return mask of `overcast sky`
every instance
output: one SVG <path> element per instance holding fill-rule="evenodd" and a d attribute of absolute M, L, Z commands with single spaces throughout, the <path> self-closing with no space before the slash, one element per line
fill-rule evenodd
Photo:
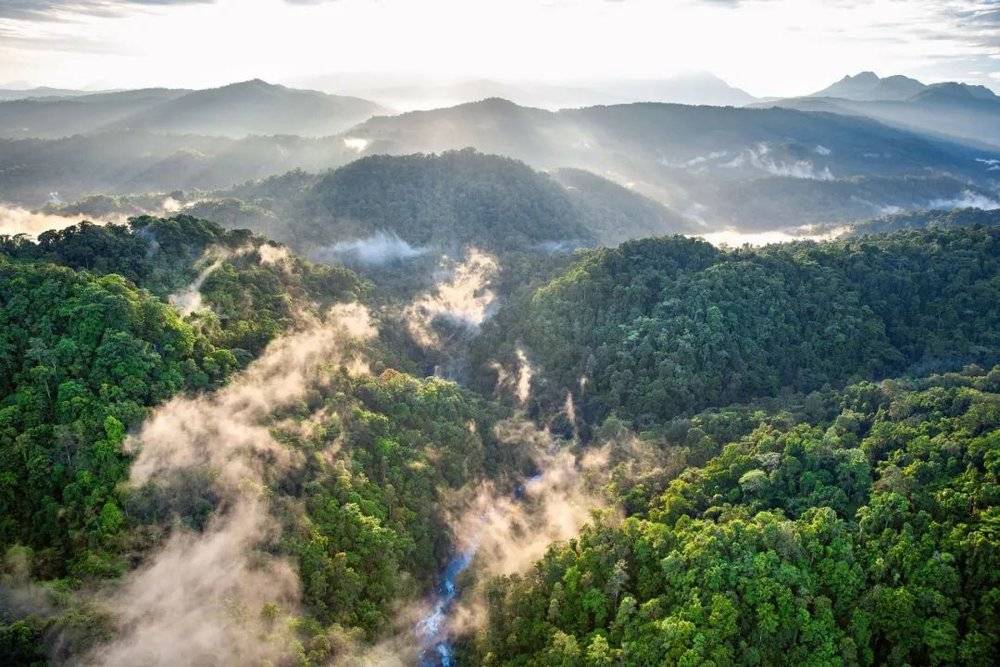
<path fill-rule="evenodd" d="M 692 70 L 707 70 L 756 95 L 791 95 L 812 92 L 847 74 L 870 69 L 881 75 L 903 73 L 930 82 L 953 80 L 984 84 L 1000 91 L 1000 0 L 242 0 L 0 0 L 0 84 L 24 82 L 34 85 L 95 88 L 151 86 L 204 87 L 257 77 L 290 84 L 333 73 L 416 75 L 438 79 L 479 78 L 573 82 L 612 78 L 655 78 Z"/>

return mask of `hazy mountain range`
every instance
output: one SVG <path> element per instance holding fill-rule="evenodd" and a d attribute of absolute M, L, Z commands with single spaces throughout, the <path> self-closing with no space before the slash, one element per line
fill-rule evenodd
<path fill-rule="evenodd" d="M 255 79 L 218 88 L 202 90 L 168 89 L 150 89 L 81 95 L 37 97 L 0 103 L 0 136 L 12 138 L 30 137 L 53 138 L 114 130 L 143 130 L 164 133 L 241 137 L 254 134 L 262 135 L 291 134 L 302 136 L 322 136 L 334 134 L 385 110 L 374 102 L 352 97 L 330 95 L 315 91 L 294 89 L 268 83 Z"/>
<path fill-rule="evenodd" d="M 556 110 L 561 108 L 648 101 L 698 105 L 741 106 L 758 101 L 756 97 L 707 72 L 694 72 L 660 79 L 620 79 L 558 84 L 533 81 L 507 82 L 485 79 L 465 80 L 446 83 L 405 79 L 373 85 L 376 77 L 353 75 L 331 75 L 305 79 L 302 84 L 328 92 L 345 93 L 376 100 L 397 109 L 414 110 L 456 105 L 470 101 L 496 97 L 510 100 L 521 105 Z"/>
<path fill-rule="evenodd" d="M 1000 146 L 1000 98 L 986 87 L 950 82 L 927 85 L 914 79 L 902 76 L 879 77 L 871 72 L 863 72 L 854 76 L 848 76 L 832 85 L 809 96 L 762 102 L 760 106 L 779 106 L 804 110 L 863 115 L 894 125 L 983 145 Z"/>
<path fill-rule="evenodd" d="M 967 206 L 1000 208 L 1000 151 L 983 142 L 996 127 L 988 122 L 999 103 L 989 90 L 954 83 L 926 86 L 912 79 L 863 74 L 847 78 L 812 96 L 740 108 L 645 102 L 548 110 L 494 97 L 447 107 L 389 115 L 373 101 L 282 87 L 255 80 L 207 90 L 150 89 L 0 103 L 0 128 L 8 135 L 34 134 L 41 138 L 1 140 L 0 147 L 0 199 L 36 207 L 51 201 L 76 201 L 89 195 L 214 190 L 299 169 L 318 173 L 369 155 L 431 153 L 468 148 L 512 158 L 557 175 L 579 169 L 648 197 L 702 229 L 730 227 L 767 229 L 855 220 L 905 210 Z M 920 108 L 934 118 L 934 132 L 905 123 L 872 118 L 864 109 L 903 110 L 912 118 Z M 976 144 L 947 137 L 943 128 L 975 115 L 985 127 Z M 662 86 L 691 93 L 693 81 L 726 95 L 739 96 L 719 80 L 700 76 Z M 600 208 L 600 196 L 588 205 Z M 617 213 L 604 208 L 611 221 Z"/>

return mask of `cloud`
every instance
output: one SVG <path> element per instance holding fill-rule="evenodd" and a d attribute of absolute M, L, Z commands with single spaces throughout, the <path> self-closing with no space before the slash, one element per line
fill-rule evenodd
<path fill-rule="evenodd" d="M 721 165 L 722 167 L 738 169 L 746 166 L 763 171 L 775 176 L 800 179 L 829 181 L 835 179 L 828 166 L 818 171 L 810 160 L 794 160 L 788 161 L 771 158 L 771 148 L 765 143 L 761 143 L 754 147 L 750 147 L 746 149 L 732 160 Z"/>
<path fill-rule="evenodd" d="M 209 264 L 201 270 L 192 283 L 175 293 L 168 295 L 167 301 L 179 311 L 182 316 L 187 316 L 202 309 L 203 302 L 200 290 L 207 278 L 220 267 L 229 254 L 221 251 L 213 251 L 214 253 Z"/>
<path fill-rule="evenodd" d="M 136 6 L 163 6 L 201 4 L 209 4 L 216 0 L 4 0 L 0 5 L 0 18 L 28 21 L 60 21 L 71 20 L 74 15 L 85 15 L 101 17 L 117 17 L 123 15 Z"/>
<path fill-rule="evenodd" d="M 518 416 L 498 423 L 493 433 L 501 443 L 526 452 L 533 460 L 538 473 L 522 482 L 513 493 L 490 482 L 464 488 L 444 503 L 453 507 L 448 521 L 454 536 L 455 557 L 450 561 L 445 577 L 452 582 L 467 568 L 475 573 L 478 585 L 458 595 L 458 591 L 447 587 L 436 597 L 415 610 L 408 610 L 406 617 L 419 619 L 412 629 L 425 653 L 448 645 L 448 638 L 468 631 L 482 622 L 485 608 L 485 584 L 493 576 L 523 572 L 538 560 L 552 543 L 575 537 L 582 526 L 592 519 L 596 510 L 609 509 L 599 490 L 607 475 L 610 448 L 590 449 L 579 455 L 573 453 L 567 442 L 553 438 L 549 432 Z"/>
<path fill-rule="evenodd" d="M 349 241 L 344 241 L 318 249 L 311 253 L 312 257 L 320 261 L 344 261 L 355 262 L 367 266 L 379 266 L 397 261 L 413 258 L 428 253 L 426 248 L 414 247 L 393 233 L 386 233 L 380 231 L 368 237 Z"/>
<path fill-rule="evenodd" d="M 88 216 L 63 216 L 33 212 L 23 208 L 0 204 L 0 235 L 13 235 L 24 234 L 33 238 L 45 231 L 63 229 L 92 218 Z M 101 220 L 94 223 L 101 224 Z"/>
<path fill-rule="evenodd" d="M 928 208 L 937 209 L 974 208 L 989 210 L 1000 209 L 1000 201 L 995 200 L 985 195 L 968 190 L 964 190 L 959 196 L 950 199 L 942 198 L 932 200 L 928 204 Z"/>

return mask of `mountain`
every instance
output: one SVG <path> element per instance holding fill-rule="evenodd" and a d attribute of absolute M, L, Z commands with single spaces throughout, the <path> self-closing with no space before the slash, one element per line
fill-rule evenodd
<path fill-rule="evenodd" d="M 150 89 L 85 95 L 68 98 L 34 98 L 0 103 L 0 137 L 52 138 L 109 131 L 140 130 L 163 133 L 240 137 L 251 135 L 294 134 L 304 136 L 321 136 L 334 134 L 385 110 L 372 102 L 356 98 L 327 95 L 319 92 L 293 89 L 253 80 L 213 89 L 197 90 Z"/>
<path fill-rule="evenodd" d="M 811 111 L 825 111 L 842 114 L 867 116 L 901 128 L 916 130 L 935 136 L 957 139 L 967 143 L 1000 148 L 1000 97 L 987 87 L 950 82 L 927 85 L 915 80 L 900 76 L 880 78 L 868 71 L 852 77 L 848 76 L 829 87 L 810 96 L 768 101 L 755 104 L 760 107 L 776 106 Z"/>
<path fill-rule="evenodd" d="M 315 91 L 292 89 L 255 79 L 218 88 L 194 91 L 151 109 L 142 110 L 122 119 L 108 129 L 123 128 L 154 131 L 164 133 L 241 137 L 252 134 L 265 135 L 286 134 L 304 136 L 325 136 L 335 134 L 385 110 L 373 102 L 358 98 L 329 95 Z"/>
<path fill-rule="evenodd" d="M 992 155 L 863 119 L 777 108 L 742 109 L 655 103 L 624 104 L 549 111 L 517 105 L 506 100 L 493 98 L 454 107 L 376 117 L 348 131 L 344 136 L 364 142 L 363 154 L 429 152 L 472 146 L 483 151 L 513 156 L 540 167 L 576 166 L 600 173 L 618 171 L 623 180 L 653 182 L 668 169 L 738 179 L 777 175 L 807 178 L 841 178 L 868 174 L 879 175 L 949 171 L 975 178 L 983 173 L 974 158 Z"/>
<path fill-rule="evenodd" d="M 556 110 L 562 108 L 647 101 L 720 106 L 741 106 L 757 101 L 755 97 L 707 72 L 697 72 L 663 78 L 624 80 L 597 80 L 560 84 L 527 80 L 519 81 L 499 81 L 488 79 L 461 80 L 447 83 L 401 79 L 389 85 L 371 86 L 376 76 L 362 77 L 346 75 L 335 75 L 315 77 L 305 80 L 306 84 L 322 90 L 348 91 L 352 94 L 385 102 L 394 108 L 406 110 L 426 109 L 455 105 L 488 98 L 504 98 L 520 105 Z"/>
<path fill-rule="evenodd" d="M 237 139 L 192 135 L 176 136 L 144 131 L 113 131 L 48 140 L 0 140 L 0 199 L 39 206 L 53 199 L 71 201 L 96 193 L 117 194 L 196 189 L 213 190 L 286 172 L 297 168 L 318 171 L 345 164 L 356 156 L 356 151 L 346 147 L 340 137 L 311 139 L 291 136 L 251 137 Z"/>
<path fill-rule="evenodd" d="M 22 99 L 0 103 L 0 137 L 17 138 L 55 138 L 93 132 L 135 114 L 148 112 L 158 105 L 183 96 L 191 91 L 156 88 L 116 92 L 90 94 L 71 97 L 39 98 Z"/>
<path fill-rule="evenodd" d="M 691 223 L 660 204 L 598 176 L 579 170 L 559 170 L 550 175 L 537 172 L 519 161 L 466 149 L 437 155 L 369 156 L 316 177 L 299 171 L 234 188 L 194 204 L 191 212 L 229 227 L 244 226 L 269 235 L 308 255 L 348 261 L 360 249 L 382 245 L 386 258 L 396 249 L 402 258 L 430 252 L 456 254 L 468 245 L 494 252 L 558 250 L 593 244 L 614 244 L 628 238 L 690 231 Z M 271 216 L 261 216 L 261 210 L 271 211 Z"/>
<path fill-rule="evenodd" d="M 968 188 L 996 189 L 989 168 L 998 155 L 854 116 L 773 108 L 731 108 L 642 103 L 550 111 L 525 107 L 500 99 L 489 99 L 459 106 L 370 119 L 343 135 L 364 144 L 361 154 L 431 152 L 472 146 L 484 152 L 514 156 L 537 168 L 576 167 L 624 183 L 697 221 L 713 226 L 778 227 L 789 223 L 756 214 L 758 209 L 784 205 L 773 197 L 775 189 L 795 190 L 797 206 L 784 217 L 801 219 L 799 224 L 876 215 L 885 207 L 926 208 L 929 200 L 957 198 Z M 931 186 L 926 193 L 919 193 L 919 180 Z M 875 181 L 875 187 L 861 187 Z"/>
<path fill-rule="evenodd" d="M 892 208 L 928 208 L 931 201 L 961 201 L 964 196 L 998 200 L 994 168 L 999 150 L 979 149 L 852 115 L 771 108 L 698 107 L 656 102 L 547 111 L 493 98 L 454 107 L 372 118 L 338 135 L 318 138 L 283 136 L 252 136 L 239 139 L 193 135 L 174 136 L 146 130 L 117 130 L 53 140 L 24 140 L 0 142 L 0 198 L 39 207 L 55 195 L 69 201 L 97 192 L 115 194 L 196 189 L 215 190 L 297 169 L 317 173 L 369 155 L 435 153 L 472 147 L 481 152 L 512 157 L 538 170 L 581 168 L 653 199 L 706 229 L 735 226 L 759 229 L 868 218 Z M 791 200 L 774 197 L 780 192 L 795 193 Z"/>
<path fill-rule="evenodd" d="M 814 93 L 809 97 L 830 97 L 860 101 L 903 101 L 911 98 L 928 87 L 916 79 L 898 75 L 881 78 L 872 72 L 866 71 L 853 76 L 848 75 L 839 81 L 820 91 Z"/>
<path fill-rule="evenodd" d="M 69 97 L 75 97 L 93 94 L 93 91 L 85 91 L 70 89 L 64 89 L 40 86 L 32 88 L 8 87 L 0 87 L 0 102 L 14 100 L 34 98 Z"/>
<path fill-rule="evenodd" d="M 629 239 L 651 236 L 659 236 L 669 233 L 684 233 L 698 230 L 697 224 L 658 202 L 614 182 L 582 169 L 563 168 L 552 171 L 551 176 L 564 187 L 591 233 L 603 244 L 615 244 Z"/>

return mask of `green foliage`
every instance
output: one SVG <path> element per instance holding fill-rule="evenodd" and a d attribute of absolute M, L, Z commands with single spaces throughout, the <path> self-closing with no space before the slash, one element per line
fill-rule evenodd
<path fill-rule="evenodd" d="M 0 469 L 0 545 L 25 544 L 37 549 L 40 576 L 59 576 L 69 571 L 81 576 L 118 572 L 122 564 L 109 555 L 124 524 L 115 486 L 127 476 L 127 458 L 121 451 L 126 429 L 140 423 L 149 407 L 180 391 L 206 389 L 219 384 L 236 366 L 235 357 L 194 331 L 170 307 L 116 275 L 97 276 L 47 264 L 11 262 L 0 258 Z"/>
<path fill-rule="evenodd" d="M 370 638 L 390 629 L 394 601 L 420 595 L 432 585 L 440 564 L 451 554 L 450 533 L 443 516 L 444 494 L 486 475 L 488 453 L 496 447 L 490 428 L 496 417 L 483 402 L 449 382 L 436 379 L 421 381 L 394 371 L 385 371 L 380 377 L 342 378 L 321 403 L 303 408 L 301 426 L 283 432 L 290 446 L 301 449 L 308 456 L 304 469 L 295 475 L 294 485 L 281 488 L 288 496 L 286 549 L 297 559 L 304 604 L 321 624 L 361 628 Z"/>
<path fill-rule="evenodd" d="M 986 376 L 941 376 L 926 382 L 853 385 L 839 395 L 839 416 L 785 427 L 767 423 L 726 446 L 703 466 L 688 469 L 651 501 L 647 517 L 632 516 L 615 525 L 599 522 L 585 529 L 578 539 L 553 546 L 530 574 L 494 580 L 489 593 L 489 623 L 475 643 L 480 659 L 490 664 L 546 665 L 621 664 L 990 664 L 1000 647 L 997 600 L 1000 595 L 996 504 L 1000 497 L 1000 386 L 1000 366 Z"/>
<path fill-rule="evenodd" d="M 0 253 L 19 259 L 50 262 L 98 273 L 116 273 L 163 298 L 186 288 L 215 256 L 223 259 L 221 265 L 208 275 L 200 290 L 204 302 L 215 314 L 197 314 L 202 330 L 216 346 L 233 349 L 242 362 L 258 354 L 269 341 L 291 324 L 296 310 L 309 310 L 343 300 L 355 300 L 365 291 L 355 274 L 341 267 L 319 265 L 307 262 L 246 230 L 225 230 L 217 224 L 185 215 L 166 218 L 143 216 L 132 218 L 127 225 L 97 225 L 85 222 L 65 229 L 43 232 L 35 243 L 24 237 L 0 237 Z"/>
<path fill-rule="evenodd" d="M 1000 302 L 998 275 L 1000 232 L 994 227 L 904 233 L 824 244 L 806 243 L 724 252 L 701 241 L 676 237 L 636 241 L 589 253 L 527 301 L 514 304 L 487 329 L 476 356 L 483 369 L 498 349 L 520 338 L 543 374 L 535 384 L 542 406 L 561 405 L 567 391 L 575 392 L 580 413 L 593 424 L 613 412 L 642 426 L 715 405 L 725 405 L 788 390 L 807 391 L 860 379 L 891 376 L 918 362 L 926 368 L 964 358 L 994 359 L 1000 350 L 1000 311 L 982 305 Z M 586 389 L 580 392 L 580 377 L 588 378 Z"/>
<path fill-rule="evenodd" d="M 486 155 L 468 149 L 435 155 L 375 156 L 355 161 L 322 177 L 305 195 L 300 205 L 306 218 L 316 221 L 311 229 L 300 229 L 297 235 L 325 243 L 338 238 L 365 237 L 379 231 L 393 233 L 415 246 L 459 247 L 469 244 L 490 249 L 505 250 L 525 249 L 542 242 L 572 239 L 589 240 L 592 235 L 578 219 L 576 210 L 565 190 L 557 183 L 520 162 L 508 158 Z"/>

